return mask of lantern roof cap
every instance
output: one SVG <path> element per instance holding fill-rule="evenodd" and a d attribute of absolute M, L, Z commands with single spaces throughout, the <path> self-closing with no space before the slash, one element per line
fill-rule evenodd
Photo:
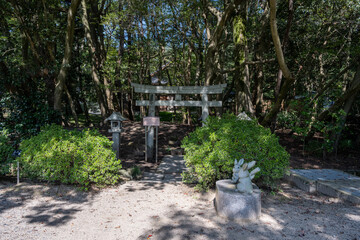
<path fill-rule="evenodd" d="M 123 121 L 128 120 L 122 116 L 119 112 L 113 112 L 109 117 L 105 119 L 105 122 L 110 121 Z"/>

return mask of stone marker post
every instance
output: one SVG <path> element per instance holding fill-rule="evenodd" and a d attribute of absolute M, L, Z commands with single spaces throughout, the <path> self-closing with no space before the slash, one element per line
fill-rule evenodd
<path fill-rule="evenodd" d="M 112 135 L 113 145 L 112 146 L 113 150 L 116 154 L 117 159 L 119 159 L 120 147 L 120 136 L 122 129 L 122 121 L 126 120 L 120 113 L 116 112 L 113 112 L 111 116 L 106 119 L 105 122 L 110 121 L 111 125 L 111 129 L 109 129 L 109 132 L 113 134 Z"/>
<path fill-rule="evenodd" d="M 152 160 L 153 159 L 154 141 L 154 126 L 152 125 L 148 125 L 147 128 L 148 132 L 147 133 L 147 150 L 146 154 L 148 158 Z M 148 117 L 155 117 L 155 103 L 154 105 L 155 99 L 155 94 L 150 94 L 149 99 L 150 102 L 148 115 L 150 116 Z"/>
<path fill-rule="evenodd" d="M 206 120 L 209 115 L 208 99 L 208 95 L 206 94 L 202 94 L 202 104 L 201 102 L 202 108 L 202 126 L 204 126 Z"/>
<path fill-rule="evenodd" d="M 154 142 L 153 144 L 154 136 L 154 127 L 156 130 L 156 148 L 155 155 L 156 153 L 155 161 L 157 162 L 158 134 L 158 128 L 160 124 L 160 118 L 158 117 L 146 117 L 144 118 L 143 119 L 143 124 L 145 128 L 145 160 L 147 161 L 148 158 L 152 160 L 153 159 L 154 147 Z"/>

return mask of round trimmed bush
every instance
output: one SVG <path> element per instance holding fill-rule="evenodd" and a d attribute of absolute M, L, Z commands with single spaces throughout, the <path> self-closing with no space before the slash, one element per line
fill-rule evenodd
<path fill-rule="evenodd" d="M 25 176 L 41 180 L 56 181 L 64 183 L 78 184 L 85 187 L 92 183 L 99 185 L 105 185 L 117 183 L 120 177 L 118 172 L 121 168 L 121 161 L 116 159 L 116 154 L 111 150 L 112 142 L 95 130 L 72 131 L 66 130 L 57 125 L 52 125 L 44 128 L 38 135 L 23 141 L 20 146 L 21 152 L 20 160 L 23 168 L 22 172 Z"/>
<path fill-rule="evenodd" d="M 259 125 L 254 121 L 238 120 L 236 116 L 232 114 L 224 114 L 221 118 L 209 117 L 205 126 L 198 128 L 182 141 L 182 146 L 185 150 L 185 160 L 189 171 L 183 174 L 185 182 L 197 182 L 197 188 L 204 190 L 214 186 L 217 180 L 231 178 L 234 160 L 244 158 L 245 162 L 256 161 L 256 167 L 260 167 L 261 171 L 255 175 L 255 179 L 261 184 L 273 188 L 277 180 L 282 178 L 289 165 L 289 155 L 279 143 L 278 138 L 267 129 Z"/>

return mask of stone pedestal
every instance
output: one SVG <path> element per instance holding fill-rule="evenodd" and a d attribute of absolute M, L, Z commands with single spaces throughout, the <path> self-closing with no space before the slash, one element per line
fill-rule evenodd
<path fill-rule="evenodd" d="M 218 215 L 227 219 L 241 222 L 246 221 L 252 221 L 256 220 L 260 217 L 261 213 L 261 192 L 256 185 L 252 184 L 254 189 L 252 193 L 241 193 L 236 190 L 236 185 L 232 183 L 230 179 L 220 180 L 216 182 L 216 190 L 215 207 Z"/>
<path fill-rule="evenodd" d="M 112 138 L 113 142 L 112 147 L 113 150 L 116 154 L 116 158 L 119 159 L 120 151 L 120 136 L 121 130 L 117 131 L 111 131 L 112 133 Z"/>

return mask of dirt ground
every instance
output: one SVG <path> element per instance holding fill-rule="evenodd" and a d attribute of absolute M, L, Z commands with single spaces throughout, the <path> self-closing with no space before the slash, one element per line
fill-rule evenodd
<path fill-rule="evenodd" d="M 360 239 L 360 207 L 339 201 L 335 199 L 320 195 L 309 195 L 284 183 L 281 186 L 282 191 L 275 196 L 263 193 L 262 200 L 262 216 L 257 222 L 249 223 L 239 223 L 228 221 L 217 216 L 213 204 L 215 193 L 211 191 L 204 193 L 194 192 L 192 187 L 177 183 L 148 183 L 132 181 L 96 192 L 81 192 L 70 186 L 27 183 L 17 185 L 3 180 L 0 184 L 0 239 L 119 239 L 269 239 Z"/>

